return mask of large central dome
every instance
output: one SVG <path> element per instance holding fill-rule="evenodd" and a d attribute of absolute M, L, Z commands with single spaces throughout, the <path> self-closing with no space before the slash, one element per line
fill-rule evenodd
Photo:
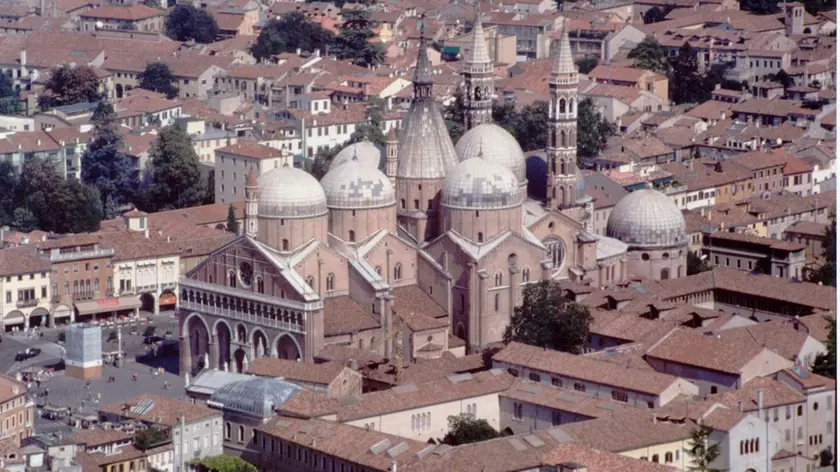
<path fill-rule="evenodd" d="M 462 161 L 473 158 L 480 157 L 484 160 L 497 163 L 509 169 L 516 177 L 520 184 L 526 184 L 526 161 L 520 145 L 510 133 L 499 125 L 490 123 L 484 123 L 469 130 L 458 140 L 455 149 Z"/>
<path fill-rule="evenodd" d="M 394 189 L 387 176 L 375 167 L 370 166 L 354 158 L 340 166 L 332 168 L 320 181 L 326 195 L 327 206 L 331 208 L 350 209 L 360 209 L 380 207 L 394 204 L 396 200 Z"/>
<path fill-rule="evenodd" d="M 289 166 L 283 166 L 264 173 L 258 179 L 259 192 L 258 213 L 259 217 L 294 218 L 305 218 L 323 215 L 327 212 L 326 196 L 321 186 L 312 175 L 302 170 Z"/>
<path fill-rule="evenodd" d="M 505 167 L 497 163 L 477 158 L 473 158 L 460 162 L 446 178 L 442 194 L 442 203 L 445 207 L 460 209 L 500 209 L 513 207 L 522 203 L 520 187 L 515 175 Z"/>
<path fill-rule="evenodd" d="M 687 243 L 686 227 L 684 216 L 674 203 L 661 192 L 650 189 L 642 189 L 631 193 L 622 198 L 611 211 L 606 228 L 607 236 L 620 240 L 631 247 L 650 248 L 666 247 L 683 245 Z"/>

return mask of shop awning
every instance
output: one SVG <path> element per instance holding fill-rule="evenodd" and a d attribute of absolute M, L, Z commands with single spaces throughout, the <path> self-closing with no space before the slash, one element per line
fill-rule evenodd
<path fill-rule="evenodd" d="M 99 300 L 78 302 L 75 305 L 79 315 L 84 315 L 133 309 L 141 307 L 142 303 L 138 297 L 130 296 L 129 297 L 111 298 Z"/>

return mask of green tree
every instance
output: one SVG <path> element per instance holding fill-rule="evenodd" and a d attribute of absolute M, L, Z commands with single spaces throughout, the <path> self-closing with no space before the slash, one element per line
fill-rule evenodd
<path fill-rule="evenodd" d="M 15 87 L 11 77 L 7 74 L 0 74 L 0 98 L 12 97 L 17 95 L 18 92 Z"/>
<path fill-rule="evenodd" d="M 37 98 L 42 109 L 87 102 L 94 103 L 99 101 L 102 97 L 99 80 L 94 70 L 89 66 L 83 64 L 74 66 L 66 64 L 50 70 L 50 75 L 44 88 L 44 93 Z"/>
<path fill-rule="evenodd" d="M 698 73 L 698 64 L 696 55 L 687 41 L 679 50 L 677 55 L 671 62 L 671 73 L 669 77 L 669 96 L 672 101 L 677 104 L 690 103 L 698 103 L 702 101 L 702 97 L 705 92 L 702 79 Z"/>
<path fill-rule="evenodd" d="M 21 114 L 21 108 L 18 96 L 19 91 L 19 87 L 15 87 L 10 76 L 6 74 L 0 74 L 0 115 L 17 115 Z"/>
<path fill-rule="evenodd" d="M 649 35 L 641 42 L 629 52 L 627 57 L 634 60 L 634 67 L 641 69 L 645 69 L 661 73 L 667 73 L 668 67 L 667 55 L 665 50 L 654 36 Z"/>
<path fill-rule="evenodd" d="M 692 251 L 689 251 L 687 257 L 687 275 L 693 275 L 707 271 L 712 269 L 711 265 L 706 260 L 702 259 L 699 255 Z"/>
<path fill-rule="evenodd" d="M 465 107 L 463 99 L 463 92 L 459 87 L 455 92 L 452 100 L 446 106 L 443 111 L 443 115 L 449 134 L 449 136 L 453 143 L 456 143 L 465 132 L 464 126 L 465 114 Z"/>
<path fill-rule="evenodd" d="M 14 97 L 0 98 L 0 115 L 22 115 L 22 108 L 20 102 L 16 96 Z"/>
<path fill-rule="evenodd" d="M 97 189 L 85 186 L 72 177 L 65 180 L 59 172 L 54 161 L 35 158 L 24 162 L 15 192 L 20 203 L 32 214 L 37 222 L 37 227 L 42 230 L 60 233 L 72 233 L 96 231 L 102 218 L 102 207 Z"/>
<path fill-rule="evenodd" d="M 189 5 L 178 4 L 174 7 L 166 18 L 165 29 L 167 36 L 174 40 L 183 42 L 192 41 L 205 44 L 215 42 L 219 34 L 219 28 L 215 19 L 208 11 Z"/>
<path fill-rule="evenodd" d="M 137 184 L 134 167 L 131 159 L 124 151 L 124 142 L 122 137 L 119 133 L 115 113 L 112 105 L 105 101 L 100 101 L 91 119 L 94 125 L 93 138 L 82 157 L 82 181 L 99 189 L 100 199 L 103 208 L 107 207 L 109 199 L 111 203 L 110 210 L 115 206 L 131 202 L 135 193 Z"/>
<path fill-rule="evenodd" d="M 201 472 L 257 472 L 257 468 L 239 457 L 227 455 L 220 455 L 189 461 L 189 465 L 193 465 Z"/>
<path fill-rule="evenodd" d="M 819 467 L 827 467 L 832 465 L 833 459 L 833 455 L 831 451 L 827 448 L 821 451 L 819 455 Z"/>
<path fill-rule="evenodd" d="M 100 223 L 104 216 L 103 206 L 100 200 L 99 192 L 95 187 L 84 185 L 73 177 L 69 177 L 62 187 L 63 195 L 65 197 L 64 204 L 58 207 L 64 209 L 63 215 L 64 219 L 63 223 L 54 230 L 61 233 L 75 233 L 94 232 L 100 230 Z"/>
<path fill-rule="evenodd" d="M 151 150 L 147 171 L 149 183 L 145 197 L 145 205 L 152 211 L 168 210 L 192 207 L 200 204 L 205 196 L 205 191 L 199 168 L 199 159 L 193 148 L 190 137 L 183 131 L 171 125 L 162 130 Z"/>
<path fill-rule="evenodd" d="M 17 176 L 14 167 L 10 162 L 4 160 L 0 162 L 0 189 L 6 189 L 6 191 L 0 192 L 0 226 L 11 224 L 13 218 L 13 214 L 16 208 L 15 194 L 14 190 L 17 180 Z"/>
<path fill-rule="evenodd" d="M 348 59 L 357 65 L 365 67 L 377 66 L 384 62 L 384 50 L 380 44 L 370 42 L 376 36 L 372 29 L 371 15 L 369 10 L 351 10 L 342 13 L 343 21 L 339 29 L 339 34 L 334 40 L 332 52 L 340 59 Z"/>
<path fill-rule="evenodd" d="M 523 150 L 527 151 L 540 149 L 544 149 L 547 143 L 548 127 L 548 103 L 544 101 L 537 101 L 523 107 L 515 114 L 515 118 L 512 124 L 513 134 Z"/>
<path fill-rule="evenodd" d="M 496 438 L 500 436 L 499 432 L 494 429 L 485 419 L 477 419 L 469 414 L 460 414 L 460 415 L 448 417 L 449 431 L 443 439 L 443 443 L 452 446 L 474 443 L 488 440 Z"/>
<path fill-rule="evenodd" d="M 577 354 L 581 353 L 589 335 L 589 327 L 593 319 L 586 307 L 569 301 L 563 295 L 562 290 L 557 282 L 547 280 L 528 285 L 522 292 L 522 305 L 516 307 L 504 334 L 504 343 L 514 341 L 545 348 Z"/>
<path fill-rule="evenodd" d="M 307 52 L 312 52 L 316 50 L 327 51 L 334 40 L 333 33 L 310 20 L 303 14 L 299 12 L 291 12 L 269 21 L 267 25 L 263 28 L 255 43 L 251 46 L 251 54 L 259 61 L 267 60 L 276 55 L 285 52 L 294 52 L 298 49 Z"/>
<path fill-rule="evenodd" d="M 599 63 L 599 59 L 596 57 L 590 56 L 586 56 L 575 61 L 581 74 L 587 74 L 593 70 Z"/>
<path fill-rule="evenodd" d="M 226 225 L 226 231 L 236 234 L 238 233 L 238 222 L 236 216 L 234 204 L 230 204 L 229 206 Z"/>
<path fill-rule="evenodd" d="M 138 75 L 139 85 L 141 88 L 166 95 L 170 99 L 177 97 L 179 88 L 174 85 L 177 81 L 167 64 L 162 62 L 153 62 L 146 65 L 145 71 Z"/>
<path fill-rule="evenodd" d="M 387 105 L 385 100 L 376 96 L 372 96 L 367 99 L 366 108 L 366 121 L 359 125 L 350 137 L 349 142 L 354 143 L 367 140 L 383 147 L 386 139 L 383 129 L 384 115 Z"/>
<path fill-rule="evenodd" d="M 826 228 L 824 238 L 822 242 L 822 256 L 825 261 L 823 265 L 815 270 L 809 271 L 806 277 L 810 282 L 831 286 L 836 286 L 836 218 L 833 214 Z"/>
<path fill-rule="evenodd" d="M 740 0 L 740 9 L 745 10 L 757 15 L 765 15 L 779 13 L 781 10 L 778 5 L 778 0 Z"/>
<path fill-rule="evenodd" d="M 314 158 L 309 172 L 317 179 L 319 180 L 328 172 L 333 159 L 343 147 L 340 144 L 331 148 L 323 148 L 317 152 Z"/>
<path fill-rule="evenodd" d="M 688 448 L 683 451 L 690 456 L 692 465 L 688 468 L 692 472 L 722 472 L 718 469 L 714 469 L 709 465 L 717 459 L 720 453 L 720 448 L 718 444 L 709 444 L 709 437 L 712 431 L 710 427 L 700 424 L 692 430 L 691 437 L 688 444 Z"/>
<path fill-rule="evenodd" d="M 598 156 L 602 148 L 606 143 L 608 138 L 615 133 L 615 126 L 605 120 L 595 108 L 593 102 L 589 97 L 579 102 L 578 107 L 577 134 L 577 148 L 579 156 L 588 157 Z"/>
<path fill-rule="evenodd" d="M 215 170 L 211 169 L 208 174 L 205 186 L 205 195 L 202 203 L 206 205 L 215 203 Z"/>
<path fill-rule="evenodd" d="M 815 358 L 812 370 L 817 374 L 834 379 L 836 375 L 836 321 L 828 317 L 824 317 L 828 324 L 829 330 L 828 338 L 826 342 L 826 352 L 818 354 Z"/>
<path fill-rule="evenodd" d="M 669 12 L 670 14 L 670 9 L 664 10 L 656 6 L 655 6 L 646 11 L 643 18 L 644 24 L 648 24 L 660 22 L 665 20 Z"/>
<path fill-rule="evenodd" d="M 16 231 L 27 233 L 32 231 L 38 228 L 38 221 L 34 214 L 27 208 L 19 207 L 14 210 L 12 214 L 11 220 L 9 223 L 10 227 Z"/>

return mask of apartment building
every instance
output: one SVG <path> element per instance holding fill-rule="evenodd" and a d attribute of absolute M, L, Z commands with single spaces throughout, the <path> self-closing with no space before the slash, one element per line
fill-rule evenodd
<path fill-rule="evenodd" d="M 673 181 L 679 184 L 663 190 L 672 196 L 677 207 L 684 210 L 692 210 L 703 207 L 743 200 L 752 194 L 752 174 L 744 167 L 730 160 L 724 161 L 717 161 L 692 159 L 688 164 L 675 162 L 662 164 L 660 168 L 673 175 Z"/>
<path fill-rule="evenodd" d="M 680 394 L 695 395 L 699 389 L 689 381 L 667 374 L 647 370 L 631 369 L 612 363 L 599 360 L 512 342 L 493 356 L 493 367 L 506 370 L 514 376 L 599 398 L 611 398 L 616 401 L 638 408 L 653 408 L 667 404 Z"/>
<path fill-rule="evenodd" d="M 587 74 L 590 79 L 598 83 L 602 83 L 621 86 L 632 87 L 652 93 L 660 99 L 662 103 L 668 104 L 668 78 L 661 74 L 649 70 L 615 66 L 599 65 Z"/>
<path fill-rule="evenodd" d="M 223 454 L 222 435 L 223 431 L 222 413 L 207 407 L 176 399 L 154 395 L 144 394 L 123 401 L 99 407 L 99 415 L 106 420 L 118 423 L 124 421 L 137 421 L 164 432 L 170 439 L 173 452 L 172 458 L 173 472 L 187 472 L 180 466 L 184 462 Z"/>
<path fill-rule="evenodd" d="M 2 296 L 0 300 L 0 312 L 3 316 L 2 323 L 4 332 L 34 326 L 46 325 L 50 312 L 50 263 L 38 255 L 36 248 L 25 245 L 8 249 L 0 250 L 0 292 Z"/>
<path fill-rule="evenodd" d="M 689 380 L 698 388 L 701 395 L 739 388 L 746 382 L 756 377 L 766 376 L 793 366 L 793 362 L 763 346 L 743 346 L 738 343 L 704 335 L 692 330 L 681 328 L 676 328 L 652 345 L 646 352 L 644 356 L 649 365 L 658 372 L 676 375 Z"/>
<path fill-rule="evenodd" d="M 123 94 L 122 98 L 116 100 L 114 107 L 117 121 L 123 125 L 135 128 L 158 124 L 163 127 L 172 125 L 178 117 L 182 116 L 182 106 L 179 101 L 166 99 L 162 94 L 137 88 Z"/>
<path fill-rule="evenodd" d="M 749 170 L 752 174 L 753 186 L 752 184 L 753 195 L 760 195 L 764 192 L 778 192 L 784 188 L 784 170 L 788 157 L 787 153 L 780 151 L 765 151 L 760 150 L 743 153 L 730 159 L 735 163 Z"/>
<path fill-rule="evenodd" d="M 81 31 L 90 32 L 104 29 L 109 30 L 122 30 L 142 32 L 163 32 L 165 11 L 140 4 L 133 4 L 129 5 L 103 5 L 83 12 L 78 15 L 81 22 Z"/>
<path fill-rule="evenodd" d="M 823 250 L 823 245 L 827 231 L 827 225 L 808 221 L 799 221 L 791 225 L 785 230 L 783 238 L 784 240 L 801 244 L 805 246 L 805 257 L 807 262 L 818 260 L 822 258 Z"/>
<path fill-rule="evenodd" d="M 91 135 L 87 132 L 81 132 L 74 128 L 54 128 L 47 131 L 37 131 L 21 132 L 8 135 L 0 140 L 0 159 L 11 163 L 18 171 L 25 161 L 35 158 L 43 159 L 52 161 L 61 175 L 68 177 L 81 178 L 81 159 Z"/>
<path fill-rule="evenodd" d="M 829 217 L 835 209 L 836 201 L 836 190 L 814 194 L 806 197 L 777 192 L 751 197 L 748 201 L 748 212 L 760 219 L 764 234 L 773 239 L 781 239 L 786 229 L 791 225 L 800 221 L 806 221 L 821 224 L 829 224 Z"/>
<path fill-rule="evenodd" d="M 500 36 L 516 36 L 516 52 L 518 56 L 528 59 L 542 59 L 548 57 L 551 51 L 551 34 L 560 28 L 561 17 L 550 12 L 545 12 L 540 14 L 493 12 L 487 15 L 483 15 L 481 19 L 484 26 L 489 27 L 495 27 Z"/>
<path fill-rule="evenodd" d="M 34 421 L 35 407 L 34 400 L 27 398 L 27 385 L 4 374 L 0 374 L 0 441 L 20 448 L 24 439 L 34 435 Z"/>
<path fill-rule="evenodd" d="M 804 279 L 806 261 L 805 252 L 806 246 L 798 243 L 783 240 L 767 238 L 743 233 L 705 230 L 703 235 L 702 252 L 715 265 L 771 275 L 777 277 L 785 277 L 795 279 Z"/>
<path fill-rule="evenodd" d="M 778 373 L 773 377 L 804 396 L 805 401 L 796 405 L 796 418 L 799 423 L 794 425 L 796 429 L 795 445 L 790 451 L 801 452 L 807 456 L 812 457 L 820 453 L 824 448 L 836 456 L 837 426 L 834 420 L 836 416 L 836 381 L 810 372 L 798 366 Z M 804 417 L 804 425 L 800 422 Z M 800 427 L 803 428 L 800 435 Z"/>
<path fill-rule="evenodd" d="M 241 140 L 235 144 L 215 149 L 215 195 L 216 203 L 228 203 L 245 200 L 245 188 L 248 183 L 249 173 L 253 172 L 256 179 L 263 173 L 276 168 L 293 165 L 293 158 L 290 153 L 250 141 Z"/>

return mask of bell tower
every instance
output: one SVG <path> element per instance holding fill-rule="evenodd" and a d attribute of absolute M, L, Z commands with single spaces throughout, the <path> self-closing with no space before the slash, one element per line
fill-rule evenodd
<path fill-rule="evenodd" d="M 493 67 L 487 48 L 487 42 L 478 11 L 474 23 L 472 46 L 465 59 L 462 74 L 464 82 L 463 96 L 464 104 L 466 109 L 464 117 L 466 130 L 471 129 L 479 124 L 488 123 L 492 121 Z"/>
<path fill-rule="evenodd" d="M 577 143 L 578 70 L 572 56 L 567 27 L 564 20 L 562 28 L 561 37 L 549 79 L 550 100 L 549 105 L 549 133 L 546 153 L 548 169 L 547 178 L 546 206 L 550 208 L 559 207 L 567 207 L 575 204 L 575 192 L 577 161 Z"/>
<path fill-rule="evenodd" d="M 254 169 L 252 167 L 248 174 L 245 189 L 245 225 L 244 233 L 253 238 L 257 236 L 258 197 L 259 188 Z"/>

